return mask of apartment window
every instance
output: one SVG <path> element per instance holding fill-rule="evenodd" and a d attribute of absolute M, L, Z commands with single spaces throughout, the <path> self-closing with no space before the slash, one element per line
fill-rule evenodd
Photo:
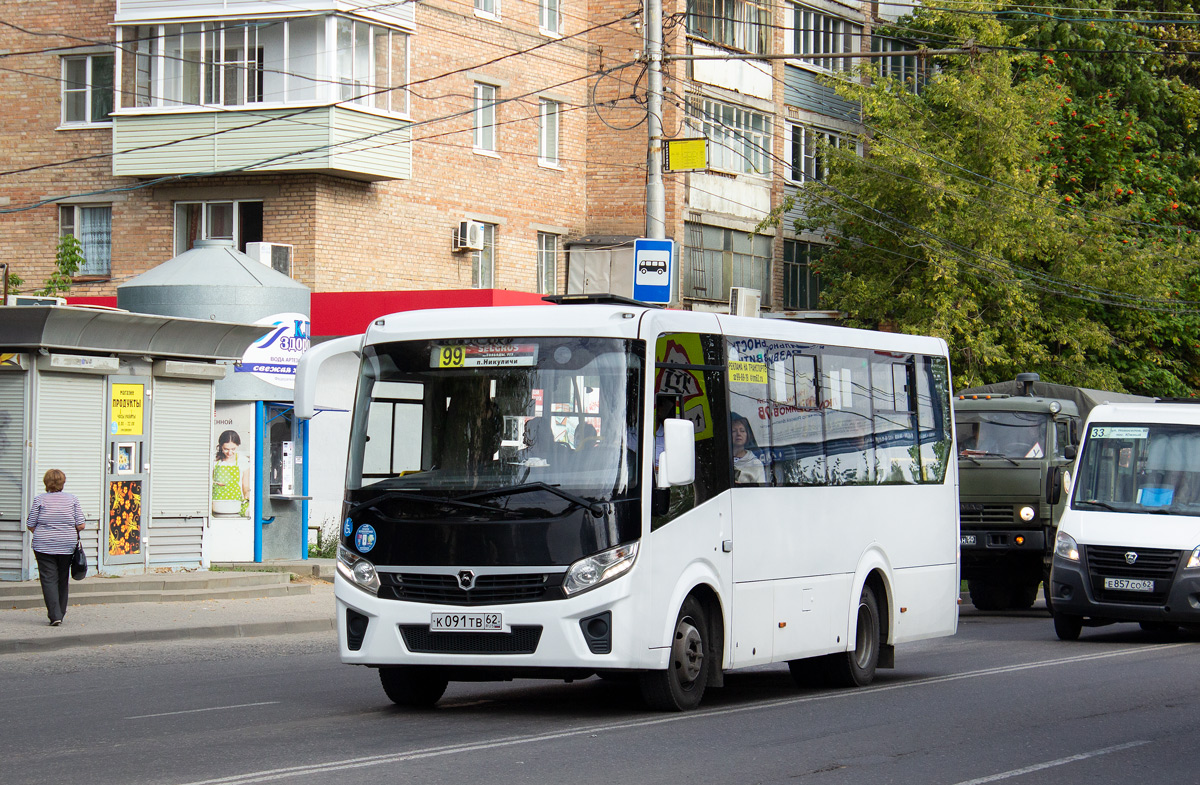
<path fill-rule="evenodd" d="M 233 240 L 238 249 L 244 251 L 247 242 L 261 242 L 263 238 L 263 202 L 257 201 L 228 200 L 224 201 L 180 202 L 175 203 L 175 255 L 181 254 L 191 249 L 197 240 L 222 239 Z"/>
<path fill-rule="evenodd" d="M 688 34 L 719 45 L 738 49 L 756 54 L 768 54 L 772 31 L 770 4 L 765 2 L 761 3 L 750 0 L 695 0 L 689 3 L 688 24 Z"/>
<path fill-rule="evenodd" d="M 916 55 L 902 55 L 890 57 L 879 57 L 875 59 L 877 76 L 881 79 L 896 79 L 906 86 L 910 92 L 919 93 L 921 84 L 919 61 Z M 872 49 L 876 52 L 911 51 L 918 48 L 917 45 L 891 38 L 873 37 L 872 42 Z"/>
<path fill-rule="evenodd" d="M 822 54 L 826 55 L 849 54 L 861 51 L 862 25 L 808 8 L 796 4 L 794 8 L 794 25 L 790 39 L 790 53 L 800 55 L 802 62 L 830 71 L 847 71 L 853 69 L 854 57 L 833 57 L 807 58 L 802 55 Z"/>
<path fill-rule="evenodd" d="M 472 270 L 472 288 L 494 288 L 495 246 L 495 233 L 496 225 L 484 223 L 483 227 L 484 245 L 483 249 L 472 254 L 473 265 Z"/>
<path fill-rule="evenodd" d="M 539 163 L 551 165 L 559 165 L 559 121 L 561 110 L 560 102 L 545 99 L 541 99 L 539 109 Z"/>
<path fill-rule="evenodd" d="M 560 0 L 539 0 L 539 27 L 544 32 L 555 34 L 561 33 L 560 7 Z"/>
<path fill-rule="evenodd" d="M 853 148 L 861 155 L 861 148 L 856 140 L 836 132 L 797 124 L 792 124 L 788 138 L 789 179 L 796 182 L 825 179 L 828 172 L 827 149 Z"/>
<path fill-rule="evenodd" d="M 77 276 L 95 276 L 106 277 L 111 274 L 111 206 L 60 205 L 59 211 L 60 221 L 60 236 L 73 236 L 80 241 L 85 262 L 76 273 Z"/>
<path fill-rule="evenodd" d="M 499 18 L 500 16 L 500 0 L 475 0 L 474 5 L 475 11 L 479 14 Z"/>
<path fill-rule="evenodd" d="M 704 134 L 712 143 L 709 150 L 709 168 L 735 173 L 770 174 L 771 138 L 771 122 L 765 114 L 739 106 L 705 98 L 693 102 L 691 106 L 693 116 L 699 119 Z"/>
<path fill-rule="evenodd" d="M 685 225 L 686 235 L 687 269 L 685 273 L 685 296 L 702 299 L 728 301 L 730 287 L 735 286 L 759 289 L 764 303 L 770 303 L 770 263 L 772 251 L 772 238 L 747 232 L 689 222 Z"/>
<path fill-rule="evenodd" d="M 317 16 L 284 20 L 164 24 L 121 28 L 122 44 L 128 56 L 123 59 L 122 107 L 164 107 L 206 105 L 232 106 L 347 101 L 385 111 L 408 112 L 408 91 L 398 87 L 408 82 L 408 42 L 406 33 L 342 16 Z M 329 58 L 328 35 L 335 41 L 334 56 Z"/>
<path fill-rule="evenodd" d="M 62 58 L 62 124 L 90 124 L 111 122 L 110 116 L 113 110 L 114 86 L 113 76 L 114 56 L 105 54 Z"/>
<path fill-rule="evenodd" d="M 544 294 L 556 294 L 558 274 L 558 254 L 559 238 L 556 234 L 539 232 L 537 236 L 538 240 L 537 275 L 538 292 Z"/>
<path fill-rule="evenodd" d="M 496 148 L 496 106 L 498 90 L 495 86 L 481 83 L 474 83 L 474 149 L 494 152 Z"/>
<path fill-rule="evenodd" d="M 783 251 L 783 305 L 786 310 L 816 310 L 819 306 L 819 296 L 821 288 L 821 280 L 819 275 L 812 270 L 812 263 L 820 258 L 823 246 L 785 239 Z"/>

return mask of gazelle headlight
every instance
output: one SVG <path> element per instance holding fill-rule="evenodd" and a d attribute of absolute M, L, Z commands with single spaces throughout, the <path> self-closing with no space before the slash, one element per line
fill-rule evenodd
<path fill-rule="evenodd" d="M 1060 557 L 1068 560 L 1078 562 L 1079 560 L 1079 554 L 1077 542 L 1069 534 L 1059 531 L 1056 538 L 1055 547 L 1055 554 Z"/>
<path fill-rule="evenodd" d="M 1200 568 L 1200 547 L 1196 547 L 1192 552 L 1185 566 L 1186 569 L 1191 569 Z"/>
<path fill-rule="evenodd" d="M 634 542 L 619 546 L 584 558 L 572 564 L 568 570 L 563 582 L 563 591 L 568 596 L 593 588 L 609 581 L 625 573 L 632 567 L 638 553 L 638 543 Z"/>
<path fill-rule="evenodd" d="M 348 581 L 357 587 L 376 596 L 381 585 L 373 563 L 343 546 L 339 543 L 337 553 L 336 569 Z"/>

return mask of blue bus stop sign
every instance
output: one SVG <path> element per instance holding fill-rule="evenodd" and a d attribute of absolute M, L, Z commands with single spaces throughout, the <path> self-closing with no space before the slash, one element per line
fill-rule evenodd
<path fill-rule="evenodd" d="M 652 239 L 636 239 L 635 243 L 633 299 L 643 302 L 667 304 L 671 303 L 671 286 L 673 278 L 674 258 L 674 241 L 669 239 L 662 240 Z"/>

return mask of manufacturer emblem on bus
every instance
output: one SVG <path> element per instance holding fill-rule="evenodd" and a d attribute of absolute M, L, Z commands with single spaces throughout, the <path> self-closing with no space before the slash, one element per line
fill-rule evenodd
<path fill-rule="evenodd" d="M 1132 565 L 1136 562 L 1138 558 L 1138 553 L 1131 551 L 1127 551 L 1124 555 L 1125 560 L 1127 564 Z"/>
<path fill-rule="evenodd" d="M 461 570 L 457 576 L 458 584 L 463 590 L 468 591 L 474 588 L 476 576 L 472 570 Z"/>

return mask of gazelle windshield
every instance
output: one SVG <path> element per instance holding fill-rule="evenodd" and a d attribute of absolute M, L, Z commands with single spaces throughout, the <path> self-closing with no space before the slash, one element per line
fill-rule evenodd
<path fill-rule="evenodd" d="M 1173 424 L 1097 423 L 1089 426 L 1079 464 L 1072 505 L 1076 509 L 1127 512 L 1148 512 L 1184 515 L 1200 515 L 1200 428 Z"/>
<path fill-rule="evenodd" d="M 349 460 L 347 487 L 358 501 L 389 491 L 447 498 L 478 497 L 478 505 L 507 507 L 501 500 L 551 486 L 560 504 L 570 504 L 570 497 L 600 502 L 636 493 L 638 483 L 636 453 L 644 359 L 633 341 L 608 338 L 507 338 L 425 340 L 368 345 L 364 350 Z"/>

